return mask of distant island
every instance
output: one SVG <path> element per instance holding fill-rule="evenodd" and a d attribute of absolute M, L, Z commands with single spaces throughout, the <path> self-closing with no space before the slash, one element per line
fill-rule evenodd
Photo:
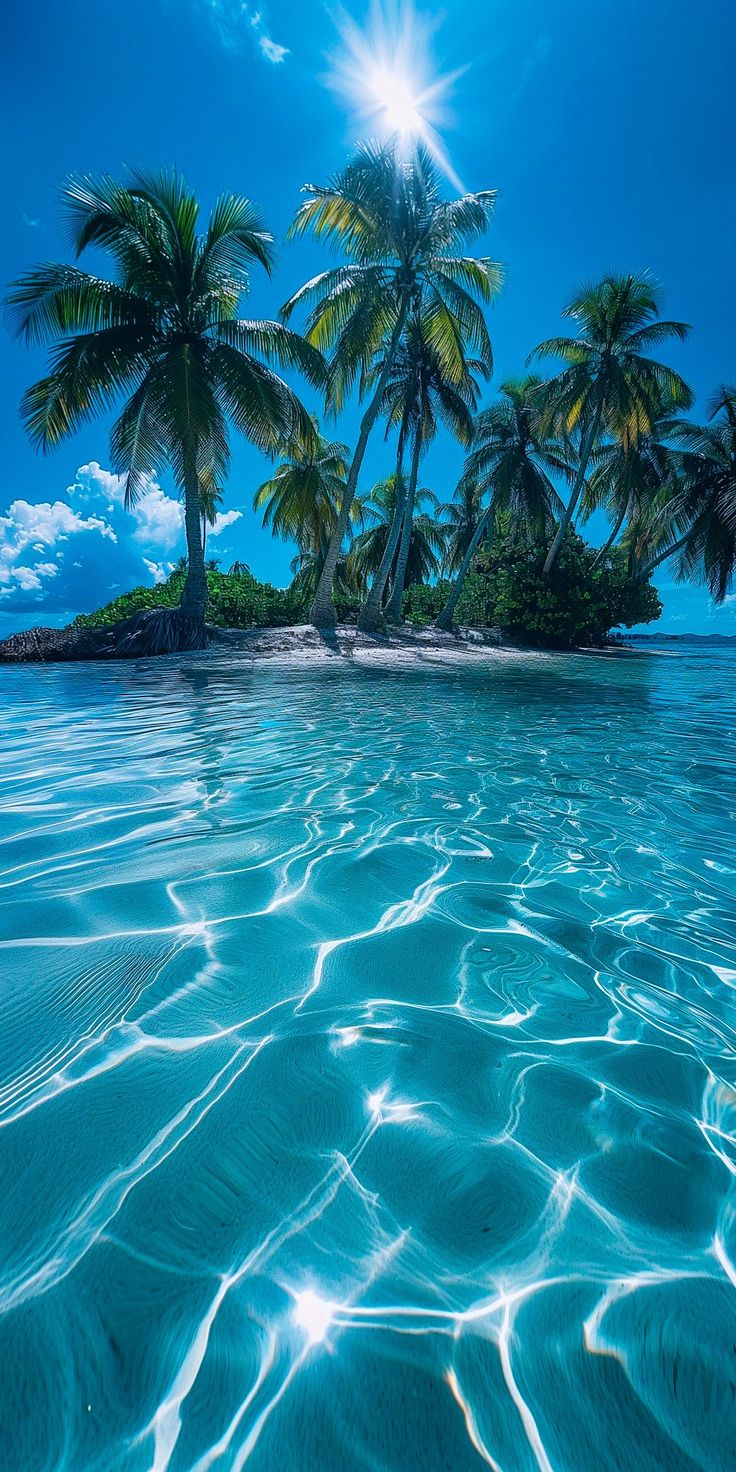
<path fill-rule="evenodd" d="M 677 634 L 665 632 L 659 633 L 648 632 L 650 633 L 628 633 L 622 636 L 622 641 L 628 644 L 632 642 L 657 643 L 664 641 L 693 644 L 716 645 L 736 645 L 736 635 L 730 635 L 718 633 L 708 634 Z"/>

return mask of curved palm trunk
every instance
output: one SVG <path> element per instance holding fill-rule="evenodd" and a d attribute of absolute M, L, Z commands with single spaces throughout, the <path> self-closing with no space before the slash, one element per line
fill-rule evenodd
<path fill-rule="evenodd" d="M 570 498 L 545 561 L 542 574 L 546 575 L 552 570 L 575 512 L 584 487 L 587 467 L 599 428 L 602 415 L 603 403 L 602 392 L 599 392 L 597 406 L 590 427 L 582 445 L 578 470 Z"/>
<path fill-rule="evenodd" d="M 389 534 L 380 565 L 364 603 L 358 622 L 358 627 L 364 631 L 374 631 L 380 623 L 383 597 L 396 553 L 404 521 L 406 502 L 406 490 L 404 485 L 402 465 L 403 453 L 403 442 L 400 435 L 396 472 L 397 496 L 395 509 Z"/>
<path fill-rule="evenodd" d="M 659 553 L 642 568 L 638 571 L 638 578 L 643 579 L 648 578 L 656 568 L 684 547 L 691 535 L 692 527 L 686 533 L 673 544 L 663 551 Z"/>
<path fill-rule="evenodd" d="M 403 594 L 413 526 L 414 505 L 417 486 L 422 445 L 422 427 L 421 422 L 416 427 L 409 482 L 407 490 L 401 530 L 401 537 L 393 580 L 392 591 L 385 610 L 385 617 L 388 622 L 401 623 Z"/>
<path fill-rule="evenodd" d="M 448 630 L 453 626 L 455 610 L 461 594 L 465 579 L 475 556 L 476 552 L 488 529 L 492 517 L 493 507 L 491 506 L 485 511 L 478 524 L 466 552 L 457 576 L 452 586 L 446 605 L 439 615 L 435 622 L 435 627 Z"/>
<path fill-rule="evenodd" d="M 373 396 L 362 419 L 358 439 L 352 460 L 338 519 L 332 533 L 310 614 L 310 620 L 317 627 L 335 627 L 336 616 L 332 595 L 336 569 L 349 520 L 350 512 L 370 434 L 379 412 L 381 402 L 405 325 L 408 308 L 408 298 L 403 298 L 400 304 L 399 311 L 382 370 Z"/>
<path fill-rule="evenodd" d="M 632 499 L 630 496 L 629 499 L 622 509 L 608 538 L 599 550 L 593 562 L 591 570 L 594 570 L 607 555 L 617 538 L 625 521 L 629 514 L 632 504 Z"/>
<path fill-rule="evenodd" d="M 185 528 L 187 547 L 187 575 L 181 598 L 180 608 L 193 628 L 193 637 L 199 640 L 199 644 L 189 643 L 189 647 L 202 647 L 205 642 L 205 615 L 207 599 L 207 586 L 200 518 L 201 514 L 198 476 L 195 464 L 190 464 L 185 471 Z"/>

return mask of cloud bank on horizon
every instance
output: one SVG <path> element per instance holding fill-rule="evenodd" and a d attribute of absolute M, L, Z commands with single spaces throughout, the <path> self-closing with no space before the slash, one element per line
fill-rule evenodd
<path fill-rule="evenodd" d="M 127 511 L 124 505 L 124 478 L 92 461 L 78 468 L 75 480 L 67 489 L 63 500 L 35 502 L 16 497 L 0 517 L 0 628 L 7 632 L 40 615 L 51 623 L 63 623 L 80 612 L 90 611 L 136 585 L 158 583 L 166 579 L 184 548 L 182 504 L 152 479 L 134 506 Z M 219 536 L 243 516 L 239 510 L 218 513 L 214 524 L 208 528 L 208 539 Z"/>

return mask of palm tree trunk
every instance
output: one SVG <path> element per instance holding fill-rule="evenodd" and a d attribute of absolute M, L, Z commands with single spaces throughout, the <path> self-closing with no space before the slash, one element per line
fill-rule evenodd
<path fill-rule="evenodd" d="M 403 434 L 400 433 L 397 455 L 396 476 L 397 495 L 395 509 L 386 545 L 380 565 L 364 603 L 357 625 L 361 630 L 370 632 L 377 628 L 381 618 L 381 610 L 384 593 L 392 567 L 404 521 L 404 516 L 407 498 L 403 475 Z"/>
<path fill-rule="evenodd" d="M 332 595 L 335 574 L 365 453 L 372 428 L 378 415 L 382 399 L 404 328 L 408 309 L 408 298 L 403 297 L 400 303 L 398 315 L 375 392 L 362 418 L 358 439 L 352 460 L 338 518 L 330 540 L 310 614 L 311 622 L 317 627 L 335 627 L 336 616 Z"/>
<path fill-rule="evenodd" d="M 414 505 L 419 473 L 419 465 L 422 447 L 422 425 L 421 418 L 416 427 L 409 483 L 406 496 L 398 555 L 394 574 L 391 594 L 385 610 L 385 617 L 388 622 L 401 623 L 404 587 L 413 527 Z"/>
<path fill-rule="evenodd" d="M 467 549 L 457 576 L 453 584 L 446 604 L 435 622 L 435 627 L 448 630 L 453 626 L 455 610 L 460 597 L 466 576 L 479 546 L 484 537 L 489 526 L 493 511 L 493 506 L 489 506 L 480 520 Z"/>
<path fill-rule="evenodd" d="M 570 498 L 545 561 L 542 574 L 548 575 L 556 561 L 585 484 L 585 474 L 599 428 L 603 409 L 603 394 L 599 391 L 597 404 L 590 427 L 581 446 L 580 460 L 577 473 Z"/>
<path fill-rule="evenodd" d="M 642 568 L 638 571 L 638 577 L 642 580 L 649 577 L 654 570 L 678 551 L 686 544 L 691 534 L 692 527 L 686 533 L 673 544 L 663 551 L 659 553 Z"/>
<path fill-rule="evenodd" d="M 593 562 L 591 570 L 594 570 L 598 565 L 604 559 L 615 542 L 624 523 L 630 511 L 632 502 L 632 498 L 630 496 L 628 500 L 624 505 L 608 538 L 599 550 Z"/>
<path fill-rule="evenodd" d="M 207 599 L 207 587 L 200 519 L 201 513 L 198 476 L 195 459 L 191 456 L 185 470 L 185 528 L 187 547 L 187 575 L 182 594 L 180 607 L 187 619 L 201 631 L 202 645 L 205 640 L 205 615 Z"/>

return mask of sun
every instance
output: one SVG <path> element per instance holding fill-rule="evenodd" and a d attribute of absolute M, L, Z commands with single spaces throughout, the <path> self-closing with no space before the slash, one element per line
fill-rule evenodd
<path fill-rule="evenodd" d="M 421 136 L 427 123 L 421 112 L 421 98 L 413 90 L 411 79 L 378 67 L 366 80 L 367 95 L 374 97 L 378 116 L 387 132 L 404 137 Z"/>
<path fill-rule="evenodd" d="M 435 75 L 431 44 L 435 25 L 417 15 L 410 3 L 375 2 L 364 30 L 342 12 L 339 17 L 340 48 L 332 60 L 327 82 L 347 103 L 351 115 L 370 136 L 385 140 L 395 140 L 406 153 L 418 144 L 422 144 L 455 187 L 462 192 L 462 186 L 452 166 L 438 129 L 450 119 L 446 102 L 463 69 L 443 76 Z"/>

